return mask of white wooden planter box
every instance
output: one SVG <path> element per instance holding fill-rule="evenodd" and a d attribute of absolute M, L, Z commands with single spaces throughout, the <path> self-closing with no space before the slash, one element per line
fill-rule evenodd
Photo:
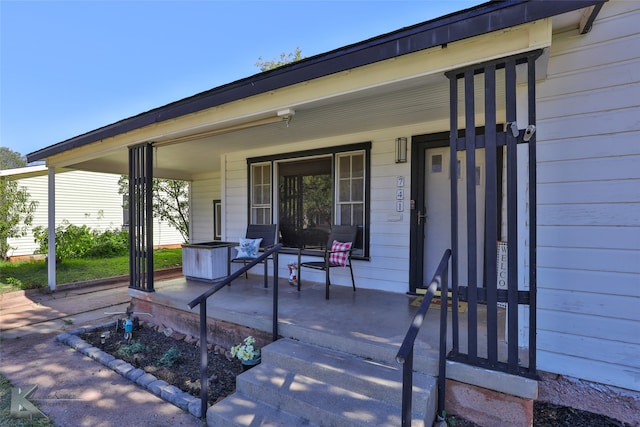
<path fill-rule="evenodd" d="M 235 243 L 225 242 L 205 242 L 207 243 L 187 244 L 182 244 L 182 268 L 183 274 L 187 279 L 205 281 L 213 281 L 226 276 L 228 271 L 228 267 L 229 247 L 236 245 Z"/>

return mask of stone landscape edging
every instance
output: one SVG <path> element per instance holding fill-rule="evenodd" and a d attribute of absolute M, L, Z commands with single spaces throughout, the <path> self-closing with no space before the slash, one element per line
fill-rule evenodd
<path fill-rule="evenodd" d="M 64 344 L 72 348 L 90 358 L 97 361 L 169 403 L 170 403 L 198 418 L 202 418 L 201 409 L 201 399 L 195 397 L 141 369 L 137 368 L 121 359 L 118 359 L 112 355 L 84 341 L 79 335 L 101 329 L 115 327 L 117 321 L 112 321 L 100 325 L 74 329 L 63 333 L 56 336 L 55 340 Z"/>

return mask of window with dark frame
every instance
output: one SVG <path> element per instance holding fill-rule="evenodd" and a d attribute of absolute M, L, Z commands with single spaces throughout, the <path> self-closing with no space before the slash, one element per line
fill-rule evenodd
<path fill-rule="evenodd" d="M 213 240 L 218 241 L 222 240 L 222 205 L 221 200 L 217 199 L 218 200 L 213 200 Z"/>
<path fill-rule="evenodd" d="M 271 202 L 271 178 L 272 164 L 269 162 L 251 165 L 250 170 L 251 184 L 251 207 L 250 224 L 271 224 L 271 213 L 272 209 Z"/>
<path fill-rule="evenodd" d="M 364 143 L 260 158 L 248 159 L 250 189 L 249 194 L 249 221 L 254 224 L 272 223 L 271 216 L 278 225 L 280 233 L 279 241 L 286 247 L 321 248 L 325 246 L 329 231 L 332 225 L 358 225 L 359 231 L 354 247 L 354 257 L 363 258 L 368 257 L 369 196 L 369 173 L 370 143 Z"/>

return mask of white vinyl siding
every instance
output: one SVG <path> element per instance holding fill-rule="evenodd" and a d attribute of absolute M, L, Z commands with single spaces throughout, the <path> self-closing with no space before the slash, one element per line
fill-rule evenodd
<path fill-rule="evenodd" d="M 555 35 L 552 46 L 547 79 L 538 85 L 538 359 L 539 369 L 640 391 L 640 310 L 640 138 L 640 103 L 640 50 L 629 47 L 640 45 L 640 33 L 636 24 L 640 18 L 640 5 L 636 2 L 611 1 L 605 4 L 589 34 L 580 37 L 575 30 Z"/>
<path fill-rule="evenodd" d="M 190 231 L 190 243 L 196 243 L 208 242 L 214 240 L 214 233 L 213 220 L 214 216 L 213 209 L 213 201 L 221 198 L 220 176 L 212 178 L 208 178 L 194 181 L 190 183 L 191 196 L 190 205 L 191 218 Z"/>

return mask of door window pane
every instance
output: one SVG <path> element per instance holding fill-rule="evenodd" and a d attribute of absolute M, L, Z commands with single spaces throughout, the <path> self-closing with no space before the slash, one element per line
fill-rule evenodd
<path fill-rule="evenodd" d="M 431 167 L 431 172 L 434 173 L 438 173 L 442 172 L 442 168 L 443 166 L 442 162 L 444 157 L 440 154 L 436 154 L 438 155 L 432 155 L 431 158 L 432 162 Z"/>

